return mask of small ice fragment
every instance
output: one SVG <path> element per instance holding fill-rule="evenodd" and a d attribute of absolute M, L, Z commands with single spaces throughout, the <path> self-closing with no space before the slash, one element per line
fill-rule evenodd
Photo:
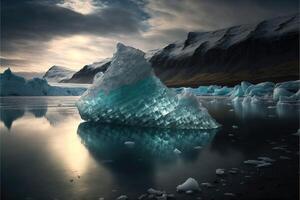
<path fill-rule="evenodd" d="M 146 191 L 150 194 L 156 195 L 160 195 L 165 194 L 165 191 L 162 191 L 156 190 L 152 188 L 151 188 Z"/>
<path fill-rule="evenodd" d="M 201 182 L 201 186 L 203 186 L 209 188 L 213 187 L 214 186 L 210 183 L 206 182 L 202 183 Z"/>
<path fill-rule="evenodd" d="M 225 173 L 225 169 L 224 169 L 218 168 L 220 169 L 216 169 L 216 174 L 219 175 L 224 175 Z"/>
<path fill-rule="evenodd" d="M 176 189 L 179 192 L 183 192 L 181 191 L 185 192 L 189 190 L 196 191 L 200 191 L 200 188 L 198 182 L 193 178 L 188 178 L 185 182 L 177 186 Z"/>
<path fill-rule="evenodd" d="M 266 162 L 259 164 L 255 167 L 259 168 L 264 167 L 270 166 L 273 164 Z"/>
<path fill-rule="evenodd" d="M 271 109 L 273 109 L 277 107 L 275 106 L 269 106 L 266 108 Z"/>
<path fill-rule="evenodd" d="M 196 146 L 193 148 L 198 150 L 204 148 L 201 146 Z"/>
<path fill-rule="evenodd" d="M 228 134 L 228 136 L 233 137 L 235 135 L 233 134 Z"/>
<path fill-rule="evenodd" d="M 138 199 L 138 200 L 142 200 L 147 199 L 147 194 L 143 194 L 139 196 Z"/>
<path fill-rule="evenodd" d="M 276 150 L 281 150 L 285 151 L 286 150 L 286 146 L 277 146 L 279 147 L 274 147 L 271 149 Z"/>
<path fill-rule="evenodd" d="M 193 194 L 193 190 L 188 190 L 184 192 L 187 194 Z"/>
<path fill-rule="evenodd" d="M 236 195 L 233 193 L 224 193 L 224 196 L 229 196 L 234 197 Z"/>
<path fill-rule="evenodd" d="M 239 127 L 236 125 L 232 125 L 232 128 L 237 129 Z"/>
<path fill-rule="evenodd" d="M 235 110 L 233 109 L 228 110 L 231 112 L 232 112 Z"/>
<path fill-rule="evenodd" d="M 117 200 L 128 200 L 129 199 L 126 195 L 122 195 L 118 197 Z"/>
<path fill-rule="evenodd" d="M 176 154 L 181 154 L 182 152 L 176 148 L 175 148 L 173 152 Z"/>
<path fill-rule="evenodd" d="M 284 160 L 288 160 L 292 158 L 285 156 L 280 156 L 279 158 Z"/>
<path fill-rule="evenodd" d="M 274 162 L 275 160 L 268 157 L 261 157 L 263 156 L 257 158 L 260 160 L 262 160 L 268 162 Z"/>
<path fill-rule="evenodd" d="M 243 162 L 245 163 L 243 164 L 257 165 L 265 163 L 264 161 L 256 160 L 247 160 Z"/>
<path fill-rule="evenodd" d="M 124 142 L 125 145 L 129 147 L 133 147 L 135 144 L 135 142 L 131 141 L 128 141 Z"/>

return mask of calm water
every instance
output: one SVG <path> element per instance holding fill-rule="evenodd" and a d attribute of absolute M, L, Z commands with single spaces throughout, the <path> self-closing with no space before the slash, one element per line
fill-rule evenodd
<path fill-rule="evenodd" d="M 244 107 L 240 104 L 232 104 L 227 100 L 221 99 L 205 98 L 201 100 L 208 109 L 211 115 L 222 125 L 221 129 L 208 131 L 180 131 L 118 126 L 114 125 L 86 123 L 82 121 L 74 104 L 78 97 L 7 97 L 1 99 L 1 120 L 0 124 L 1 158 L 1 193 L 2 199 L 98 199 L 102 196 L 106 199 L 114 199 L 123 194 L 135 198 L 144 193 L 151 187 L 165 190 L 176 195 L 176 186 L 184 181 L 189 177 L 194 177 L 200 182 L 213 182 L 216 178 L 215 169 L 220 168 L 228 169 L 235 167 L 247 170 L 242 161 L 249 159 L 254 159 L 258 156 L 269 156 L 276 159 L 285 153 L 273 153 L 272 148 L 280 143 L 290 146 L 290 154 L 291 161 L 286 165 L 279 162 L 278 166 L 284 166 L 280 170 L 293 174 L 298 180 L 299 146 L 290 145 L 297 143 L 299 138 L 291 135 L 299 129 L 299 107 L 290 105 L 275 108 L 273 102 L 269 101 L 253 106 Z M 213 195 L 220 195 L 229 190 L 247 191 L 247 187 L 244 188 L 240 186 L 228 186 L 213 191 Z M 295 196 L 299 186 L 296 181 L 285 180 L 289 186 L 288 193 Z M 125 141 L 135 141 L 135 146 L 124 145 Z M 195 199 L 196 196 L 190 197 L 181 194 L 177 197 Z M 173 152 L 175 148 L 183 152 L 179 156 Z M 239 176 L 239 180 L 231 179 L 232 183 L 241 182 L 243 178 Z"/>

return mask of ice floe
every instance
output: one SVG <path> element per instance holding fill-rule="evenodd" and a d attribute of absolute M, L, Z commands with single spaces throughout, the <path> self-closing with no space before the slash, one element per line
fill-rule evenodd
<path fill-rule="evenodd" d="M 188 178 L 185 182 L 177 186 L 176 189 L 179 192 L 194 191 L 200 191 L 200 188 L 198 182 L 193 178 Z"/>

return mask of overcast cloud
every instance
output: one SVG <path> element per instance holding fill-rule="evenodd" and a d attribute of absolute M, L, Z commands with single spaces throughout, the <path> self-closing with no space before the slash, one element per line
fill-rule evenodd
<path fill-rule="evenodd" d="M 2 0 L 1 5 L 1 55 L 0 59 L 2 70 L 6 67 L 10 67 L 15 71 L 33 71 L 37 72 L 46 71 L 51 65 L 62 65 L 77 70 L 86 64 L 111 56 L 115 49 L 115 44 L 119 41 L 146 51 L 150 49 L 159 48 L 177 40 L 184 39 L 188 31 L 201 31 L 212 30 L 240 24 L 256 22 L 265 19 L 298 12 L 298 0 L 180 0 L 53 0 Z"/>

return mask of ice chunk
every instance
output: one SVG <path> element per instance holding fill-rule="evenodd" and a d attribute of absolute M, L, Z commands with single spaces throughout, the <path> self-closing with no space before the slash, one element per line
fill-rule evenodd
<path fill-rule="evenodd" d="M 152 188 L 151 188 L 146 191 L 150 194 L 157 195 L 161 195 L 166 193 L 167 192 L 163 191 L 156 190 Z"/>
<path fill-rule="evenodd" d="M 224 169 L 218 168 L 220 169 L 216 169 L 216 174 L 219 175 L 224 175 L 225 173 L 225 169 Z"/>
<path fill-rule="evenodd" d="M 179 192 L 194 191 L 200 191 L 200 188 L 198 182 L 193 178 L 188 178 L 185 182 L 177 186 L 176 189 Z"/>
<path fill-rule="evenodd" d="M 229 196 L 233 197 L 237 196 L 233 193 L 227 193 L 229 192 L 225 193 L 224 192 L 224 196 Z"/>
<path fill-rule="evenodd" d="M 128 200 L 129 199 L 126 195 L 122 195 L 120 196 L 115 200 Z"/>
<path fill-rule="evenodd" d="M 129 147 L 133 147 L 135 144 L 135 142 L 131 141 L 128 141 L 124 142 L 125 145 Z"/>
<path fill-rule="evenodd" d="M 272 164 L 268 162 L 264 162 L 255 166 L 258 168 L 265 167 L 273 165 Z"/>
<path fill-rule="evenodd" d="M 194 95 L 185 92 L 178 95 L 172 90 L 168 89 L 154 74 L 149 63 L 144 57 L 144 52 L 124 45 L 119 43 L 117 46 L 117 51 L 114 55 L 110 66 L 103 76 L 86 92 L 82 96 L 76 104 L 80 114 L 84 120 L 111 123 L 132 125 L 137 126 L 185 129 L 210 129 L 219 127 L 216 121 L 212 118 Z"/>
<path fill-rule="evenodd" d="M 176 148 L 175 148 L 173 152 L 176 154 L 181 154 L 182 152 Z"/>
<path fill-rule="evenodd" d="M 280 156 L 279 158 L 284 160 L 288 160 L 292 158 L 285 156 Z"/>
<path fill-rule="evenodd" d="M 275 162 L 275 160 L 268 157 L 264 157 L 262 156 L 257 158 L 260 160 L 262 160 L 268 162 Z"/>
<path fill-rule="evenodd" d="M 243 164 L 257 165 L 265 163 L 265 161 L 259 160 L 247 160 L 243 162 L 245 163 Z"/>

